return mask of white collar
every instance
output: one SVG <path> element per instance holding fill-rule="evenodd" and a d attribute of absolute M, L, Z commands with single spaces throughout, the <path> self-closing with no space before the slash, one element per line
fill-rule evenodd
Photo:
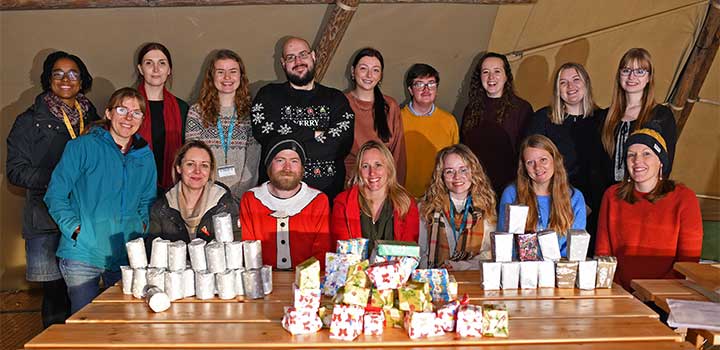
<path fill-rule="evenodd" d="M 249 191 L 253 192 L 256 198 L 267 208 L 274 211 L 271 215 L 276 218 L 283 218 L 293 216 L 299 213 L 321 193 L 320 191 L 310 187 L 302 181 L 300 191 L 290 198 L 284 199 L 278 198 L 271 194 L 268 188 L 269 180 L 259 186 L 251 189 Z"/>

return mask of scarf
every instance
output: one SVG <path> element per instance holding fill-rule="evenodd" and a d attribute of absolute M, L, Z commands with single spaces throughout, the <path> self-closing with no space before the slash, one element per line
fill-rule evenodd
<path fill-rule="evenodd" d="M 457 211 L 452 219 L 448 209 L 443 213 L 435 212 L 430 230 L 430 241 L 429 245 L 430 249 L 428 263 L 429 268 L 441 266 L 446 260 L 460 261 L 461 260 L 469 260 L 480 252 L 484 233 L 484 225 L 478 208 L 471 207 L 465 223 L 465 229 L 460 233 L 454 246 L 454 250 L 450 252 L 450 243 L 448 237 L 453 237 L 453 231 L 451 226 L 460 227 L 462 223 L 463 215 L 463 210 Z M 433 255 L 432 249 L 436 250 Z M 448 205 L 455 205 L 451 203 Z"/>
<path fill-rule="evenodd" d="M 175 97 L 164 87 L 163 90 L 163 118 L 165 131 L 165 144 L 162 169 L 162 178 L 158 178 L 160 188 L 170 188 L 173 184 L 172 178 L 173 168 L 173 163 L 175 152 L 182 146 L 182 124 L 179 105 Z M 147 142 L 152 150 L 153 144 L 151 128 L 152 120 L 149 103 L 146 103 L 145 117 L 138 131 L 138 132 Z M 141 82 L 138 87 L 140 94 L 148 101 L 147 94 L 144 87 L 144 82 Z"/>
<path fill-rule="evenodd" d="M 178 209 L 188 231 L 188 234 L 191 240 L 196 237 L 196 230 L 202 218 L 209 208 L 208 205 L 208 201 L 213 183 L 209 181 L 203 189 L 203 192 L 195 204 L 194 208 L 189 209 L 187 200 L 182 182 L 178 182 L 173 188 L 172 190 L 177 199 L 178 205 Z"/>
<path fill-rule="evenodd" d="M 49 91 L 43 95 L 43 100 L 47 106 L 52 115 L 62 121 L 64 118 L 63 111 L 64 111 L 77 134 L 79 134 L 78 130 L 76 129 L 79 123 L 80 114 L 74 106 L 69 106 L 62 101 L 59 97 L 50 91 Z M 83 112 L 83 115 L 87 116 L 87 113 L 90 108 L 91 102 L 81 92 L 75 98 Z"/>

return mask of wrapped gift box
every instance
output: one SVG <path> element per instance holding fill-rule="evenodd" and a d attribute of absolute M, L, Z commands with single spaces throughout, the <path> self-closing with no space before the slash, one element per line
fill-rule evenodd
<path fill-rule="evenodd" d="M 319 308 L 321 299 L 321 292 L 319 288 L 315 289 L 302 289 L 297 286 L 297 284 L 293 284 L 293 297 L 294 295 L 293 307 L 298 310 L 306 309 L 310 309 L 315 310 Z"/>
<path fill-rule="evenodd" d="M 334 296 L 339 288 L 345 285 L 349 267 L 360 262 L 361 260 L 361 256 L 356 254 L 348 254 L 326 253 L 325 276 L 323 291 L 325 295 Z"/>
<path fill-rule="evenodd" d="M 419 263 L 419 258 L 413 257 L 404 256 L 400 257 L 393 258 L 400 262 L 400 268 L 401 280 L 403 284 L 407 282 L 410 278 L 414 270 L 418 267 Z"/>
<path fill-rule="evenodd" d="M 364 288 L 370 288 L 370 281 L 365 271 L 369 267 L 369 263 L 366 259 L 360 262 L 349 267 L 345 283 L 345 286 L 350 286 L 348 285 Z"/>
<path fill-rule="evenodd" d="M 483 262 L 482 265 L 482 282 L 484 290 L 499 290 L 501 282 L 501 271 L 503 263 L 497 262 Z"/>
<path fill-rule="evenodd" d="M 482 320 L 483 316 L 482 307 L 468 304 L 459 307 L 457 313 L 456 331 L 459 336 L 464 337 L 482 337 Z"/>
<path fill-rule="evenodd" d="M 345 254 L 354 254 L 358 255 L 363 259 L 368 259 L 368 245 L 369 241 L 365 238 L 354 238 L 356 239 L 342 240 L 337 241 L 337 246 L 336 253 Z"/>
<path fill-rule="evenodd" d="M 382 308 L 393 308 L 396 296 L 396 290 L 392 289 L 379 290 L 377 289 L 372 289 L 371 294 L 369 306 L 373 307 Z"/>
<path fill-rule="evenodd" d="M 519 234 L 515 235 L 516 241 L 517 241 L 518 257 L 520 261 L 536 261 L 541 260 L 540 249 L 537 234 L 533 233 L 529 233 L 525 234 Z"/>
<path fill-rule="evenodd" d="M 435 313 L 433 312 L 408 312 L 405 317 L 404 326 L 407 331 L 410 338 L 413 339 L 418 339 L 443 335 L 444 331 L 440 326 Z"/>
<path fill-rule="evenodd" d="M 361 334 L 363 330 L 363 322 L 364 308 L 356 305 L 334 305 L 330 329 L 330 338 L 351 341 Z"/>
<path fill-rule="evenodd" d="M 308 309 L 297 309 L 290 307 L 286 307 L 282 322 L 283 328 L 294 335 L 314 333 L 318 331 L 322 328 L 322 323 L 316 311 Z"/>
<path fill-rule="evenodd" d="M 332 319 L 334 304 L 324 304 L 318 308 L 318 312 L 317 313 L 322 322 L 323 329 L 324 328 L 330 328 Z"/>
<path fill-rule="evenodd" d="M 525 205 L 518 205 L 510 204 L 505 208 L 506 212 L 505 220 L 506 219 L 504 228 L 507 232 L 512 233 L 516 233 L 520 234 L 525 233 L 525 229 L 527 221 L 528 211 L 529 213 L 529 207 Z"/>
<path fill-rule="evenodd" d="M 399 309 L 405 311 L 423 311 L 431 306 L 431 298 L 429 294 L 429 287 L 428 283 L 415 282 L 411 281 L 404 286 L 398 289 Z"/>
<path fill-rule="evenodd" d="M 412 274 L 411 280 L 418 282 L 427 282 L 429 285 L 431 298 L 433 302 L 447 302 L 451 300 L 449 290 L 448 292 L 449 276 L 447 269 L 416 269 Z"/>
<path fill-rule="evenodd" d="M 512 261 L 514 240 L 514 235 L 510 233 L 500 232 L 491 232 L 491 243 L 493 256 L 495 262 L 508 262 Z"/>
<path fill-rule="evenodd" d="M 596 288 L 611 288 L 613 283 L 614 276 L 617 266 L 617 261 L 616 257 L 612 256 L 602 256 L 596 258 L 597 262 L 597 273 Z"/>
<path fill-rule="evenodd" d="M 366 336 L 369 335 L 374 336 L 378 335 L 382 335 L 384 330 L 385 324 L 385 315 L 382 309 L 375 309 L 371 310 L 366 310 L 364 317 L 363 328 L 363 332 Z"/>
<path fill-rule="evenodd" d="M 420 248 L 416 242 L 397 241 L 383 240 L 378 240 L 376 248 L 377 251 L 376 256 L 396 256 L 398 257 L 403 256 L 414 257 L 419 258 L 420 254 Z"/>
<path fill-rule="evenodd" d="M 538 287 L 543 288 L 555 288 L 555 262 L 548 260 L 538 262 Z"/>
<path fill-rule="evenodd" d="M 578 262 L 574 261 L 567 261 L 561 260 L 556 263 L 556 282 L 558 288 L 574 288 L 577 272 Z"/>
<path fill-rule="evenodd" d="M 438 308 L 437 312 L 437 317 L 441 327 L 446 332 L 451 332 L 455 331 L 455 328 L 458 308 L 460 304 L 457 299 Z"/>
<path fill-rule="evenodd" d="M 546 230 L 538 233 L 537 236 L 539 245 L 543 260 L 557 261 L 561 259 L 561 255 L 558 238 L 556 232 L 551 230 Z"/>
<path fill-rule="evenodd" d="M 520 285 L 522 289 L 536 289 L 538 286 L 538 267 L 539 261 L 521 261 L 520 264 Z"/>
<path fill-rule="evenodd" d="M 352 285 L 346 285 L 343 292 L 342 303 L 349 305 L 355 305 L 363 307 L 367 306 L 370 295 L 370 288 L 359 287 Z"/>
<path fill-rule="evenodd" d="M 509 337 L 508 320 L 508 313 L 506 305 L 502 304 L 483 304 L 482 321 L 482 335 L 492 337 Z"/>
<path fill-rule="evenodd" d="M 519 284 L 520 262 L 506 262 L 502 263 L 501 282 L 502 289 L 517 289 Z"/>
<path fill-rule="evenodd" d="M 295 271 L 295 283 L 299 289 L 309 289 L 314 290 L 320 288 L 320 262 L 314 257 L 309 259 L 296 266 Z"/>
<path fill-rule="evenodd" d="M 387 261 L 385 262 L 372 264 L 367 268 L 366 273 L 369 278 L 376 289 L 382 290 L 395 289 L 399 288 L 403 283 L 400 271 L 400 261 Z"/>
<path fill-rule="evenodd" d="M 577 287 L 580 289 L 587 290 L 591 290 L 595 289 L 596 282 L 597 264 L 597 260 L 588 260 L 584 261 L 578 261 Z"/>
<path fill-rule="evenodd" d="M 386 327 L 403 328 L 404 324 L 404 320 L 405 312 L 396 308 L 384 308 L 383 312 L 385 316 Z"/>
<path fill-rule="evenodd" d="M 450 295 L 450 300 L 456 300 L 458 297 L 458 283 L 453 275 L 449 275 L 448 289 L 449 297 Z"/>
<path fill-rule="evenodd" d="M 567 257 L 569 261 L 582 261 L 586 259 L 587 255 L 590 238 L 590 236 L 588 232 L 584 230 L 578 230 L 572 229 L 568 231 L 567 242 Z"/>

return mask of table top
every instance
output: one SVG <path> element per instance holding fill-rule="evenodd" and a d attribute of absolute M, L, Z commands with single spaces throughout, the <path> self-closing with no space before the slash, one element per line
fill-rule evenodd
<path fill-rule="evenodd" d="M 656 314 L 617 285 L 610 289 L 583 291 L 576 289 L 555 289 L 483 291 L 479 280 L 479 273 L 453 273 L 458 281 L 459 293 L 469 293 L 472 303 L 501 302 L 507 305 L 510 317 L 510 338 L 462 338 L 453 332 L 439 337 L 411 340 L 404 329 L 387 328 L 382 336 L 361 336 L 352 342 L 329 339 L 329 332 L 325 329 L 313 334 L 294 336 L 283 329 L 280 323 L 284 306 L 292 304 L 291 287 L 293 272 L 273 272 L 274 292 L 263 299 L 248 301 L 240 299 L 224 300 L 199 300 L 192 298 L 172 303 L 170 310 L 154 314 L 141 300 L 123 295 L 119 286 L 112 286 L 94 301 L 71 317 L 66 325 L 53 325 L 24 346 L 28 349 L 94 349 L 117 348 L 150 349 L 179 348 L 214 348 L 218 349 L 247 348 L 393 348 L 421 347 L 425 349 L 469 349 L 482 344 L 484 349 L 586 349 L 637 349 L 639 342 L 644 342 L 642 348 L 663 349 L 691 349 L 690 344 L 682 342 L 682 337 L 658 321 Z"/>
<path fill-rule="evenodd" d="M 712 292 L 720 293 L 720 264 L 702 264 L 690 262 L 676 262 L 673 267 L 677 271 L 682 274 L 688 279 L 692 280 L 702 287 Z"/>

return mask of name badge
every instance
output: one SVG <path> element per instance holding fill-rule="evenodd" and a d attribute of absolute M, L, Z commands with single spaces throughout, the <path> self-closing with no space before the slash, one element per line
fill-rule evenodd
<path fill-rule="evenodd" d="M 236 174 L 235 166 L 233 165 L 228 165 L 224 166 L 218 167 L 218 177 L 221 178 L 235 176 Z"/>

